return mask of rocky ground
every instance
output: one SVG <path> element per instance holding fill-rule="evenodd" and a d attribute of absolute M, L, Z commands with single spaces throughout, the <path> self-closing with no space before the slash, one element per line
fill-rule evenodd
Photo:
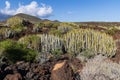
<path fill-rule="evenodd" d="M 80 76 L 78 74 L 80 70 L 81 70 L 83 66 L 80 60 L 76 59 L 77 58 L 71 59 L 70 57 L 66 56 L 62 56 L 61 58 L 57 59 L 52 59 L 42 64 L 36 63 L 25 62 L 21 61 L 16 63 L 16 64 L 11 65 L 7 64 L 7 60 L 5 59 L 3 59 L 3 62 L 5 62 L 0 65 L 0 80 L 80 80 L 79 78 Z"/>

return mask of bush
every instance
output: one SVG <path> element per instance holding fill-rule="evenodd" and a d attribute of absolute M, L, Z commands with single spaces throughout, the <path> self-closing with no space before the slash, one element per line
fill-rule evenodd
<path fill-rule="evenodd" d="M 13 17 L 7 20 L 7 23 L 8 25 L 14 32 L 19 33 L 26 28 L 25 27 L 23 24 L 23 19 L 19 18 L 21 17 L 14 16 L 16 17 Z"/>
<path fill-rule="evenodd" d="M 38 58 L 41 58 L 41 56 L 45 56 L 43 57 L 46 58 L 47 60 L 47 58 L 50 54 L 51 53 L 55 56 L 56 53 L 56 57 L 60 52 L 62 55 L 63 51 L 63 48 L 64 44 L 62 39 L 56 36 L 52 35 L 43 34 L 41 35 L 34 35 L 26 36 L 20 39 L 19 38 L 19 42 L 26 45 L 27 46 L 29 46 L 29 48 L 35 50 L 39 52 L 39 54 L 37 54 L 37 60 L 41 60 Z M 61 51 L 58 51 L 59 50 Z"/>
<path fill-rule="evenodd" d="M 107 60 L 107 58 L 100 55 L 96 56 L 95 58 L 88 61 L 85 66 L 80 73 L 80 77 L 81 79 L 79 80 L 120 80 L 120 64 L 115 63 L 111 62 L 113 61 Z"/>
<path fill-rule="evenodd" d="M 64 34 L 72 30 L 73 29 L 72 26 L 58 26 L 58 30 L 62 33 Z"/>
<path fill-rule="evenodd" d="M 93 54 L 95 54 L 93 50 L 91 50 L 87 49 L 83 51 L 79 54 L 75 56 L 83 62 L 87 61 L 87 60 L 92 58 L 96 55 Z"/>
<path fill-rule="evenodd" d="M 0 48 L 1 56 L 3 56 L 9 59 L 10 61 L 10 62 L 14 63 L 18 61 L 24 61 L 22 60 L 27 61 L 34 61 L 35 60 L 36 52 L 33 50 L 25 48 L 26 47 L 22 44 L 18 44 L 17 42 L 10 40 L 6 40 L 1 42 L 0 43 Z"/>
<path fill-rule="evenodd" d="M 51 29 L 49 33 L 49 34 L 53 35 L 62 36 L 62 34 L 60 30 L 52 29 Z"/>
<path fill-rule="evenodd" d="M 15 16 L 15 17 L 10 18 L 7 20 L 7 24 L 11 27 L 14 27 L 19 26 L 23 27 L 23 23 L 22 25 L 23 20 L 19 17 Z"/>
<path fill-rule="evenodd" d="M 51 51 L 51 55 L 52 54 L 54 58 L 59 58 L 63 53 L 63 51 L 59 49 L 55 49 L 57 50 Z"/>
<path fill-rule="evenodd" d="M 15 34 L 15 31 L 9 28 L 1 28 L 0 30 L 0 34 L 5 38 L 13 38 Z"/>
<path fill-rule="evenodd" d="M 118 29 L 114 27 L 112 28 L 107 30 L 106 33 L 110 35 L 114 35 L 118 30 Z"/>
<path fill-rule="evenodd" d="M 38 51 L 42 51 L 40 50 L 41 48 L 41 41 L 39 36 L 33 35 L 28 35 L 30 36 L 25 36 L 19 39 L 18 42 L 23 44 L 27 46 L 25 47 Z"/>

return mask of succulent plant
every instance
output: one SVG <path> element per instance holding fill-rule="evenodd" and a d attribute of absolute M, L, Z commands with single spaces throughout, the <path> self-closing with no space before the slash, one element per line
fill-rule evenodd
<path fill-rule="evenodd" d="M 62 38 L 61 40 L 60 38 L 53 35 L 41 34 L 43 35 L 33 35 L 22 37 L 23 38 L 19 39 L 19 42 L 25 44 L 29 47 L 33 49 L 38 50 L 40 52 L 50 52 L 55 50 L 58 49 L 62 50 L 63 44 Z"/>
<path fill-rule="evenodd" d="M 111 57 L 115 54 L 116 48 L 115 42 L 112 37 L 104 33 L 88 29 L 80 29 L 78 30 L 74 30 L 66 34 L 65 34 L 64 38 L 65 42 L 65 47 L 67 52 L 68 50 L 68 53 L 74 53 L 74 55 L 80 54 L 80 53 L 84 51 L 89 50 L 95 52 L 92 54 L 97 55 L 99 53 L 103 54 L 103 55 Z"/>

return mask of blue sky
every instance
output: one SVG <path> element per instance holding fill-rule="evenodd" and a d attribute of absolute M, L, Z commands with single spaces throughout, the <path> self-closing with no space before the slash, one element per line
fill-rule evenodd
<path fill-rule="evenodd" d="M 107 21 L 120 22 L 120 0 L 0 0 L 0 12 L 4 13 L 5 14 L 16 14 L 20 12 L 21 12 L 34 15 L 39 17 L 42 18 L 47 18 L 51 20 L 69 21 L 73 22 L 78 21 L 76 22 L 91 21 Z M 28 6 L 31 4 L 32 7 L 33 5 L 37 8 L 31 8 L 31 10 L 28 10 Z M 6 7 L 5 3 L 7 2 L 8 6 Z M 9 5 L 10 3 L 10 7 Z M 35 6 L 36 5 L 38 6 Z"/>

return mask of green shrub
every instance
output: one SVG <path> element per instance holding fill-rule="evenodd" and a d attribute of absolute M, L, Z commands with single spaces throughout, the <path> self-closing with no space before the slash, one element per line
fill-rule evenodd
<path fill-rule="evenodd" d="M 26 47 L 22 44 L 20 44 L 14 41 L 10 40 L 7 40 L 0 42 L 0 48 L 1 56 L 3 56 L 9 59 L 10 61 L 10 62 L 14 63 L 18 61 L 34 61 L 36 56 L 36 52 L 33 50 L 25 48 Z"/>
<path fill-rule="evenodd" d="M 61 56 L 63 53 L 63 51 L 59 49 L 55 49 L 57 50 L 51 51 L 51 53 L 53 56 L 53 57 L 57 58 Z"/>
<path fill-rule="evenodd" d="M 11 27 L 14 27 L 19 26 L 23 27 L 22 21 L 23 23 L 23 21 L 24 20 L 19 17 L 15 16 L 15 17 L 10 18 L 7 20 L 7 24 Z"/>
<path fill-rule="evenodd" d="M 47 60 L 47 59 L 50 54 L 50 53 L 54 55 L 54 57 L 56 53 L 56 57 L 60 52 L 62 55 L 63 51 L 63 49 L 64 43 L 63 45 L 63 40 L 57 36 L 51 35 L 43 34 L 41 35 L 31 35 L 23 37 L 21 39 L 20 38 L 18 42 L 19 42 L 26 45 L 27 47 L 29 44 L 30 48 L 31 49 L 35 50 L 40 54 L 37 54 L 37 60 L 42 60 L 39 58 L 43 57 L 42 58 L 43 61 L 44 59 Z M 58 51 L 59 50 L 61 51 Z"/>
<path fill-rule="evenodd" d="M 49 33 L 49 34 L 58 36 L 62 36 L 62 34 L 60 30 L 52 29 L 51 29 Z"/>
<path fill-rule="evenodd" d="M 113 28 L 107 30 L 106 33 L 110 35 L 114 35 L 118 30 L 118 29 L 113 27 Z"/>
<path fill-rule="evenodd" d="M 23 24 L 23 19 L 19 18 L 21 17 L 14 16 L 16 17 L 13 17 L 7 20 L 7 23 L 10 28 L 17 33 L 19 33 L 26 28 L 25 27 Z"/>
<path fill-rule="evenodd" d="M 64 34 L 72 30 L 74 28 L 71 26 L 58 26 L 58 31 L 59 31 Z"/>
<path fill-rule="evenodd" d="M 23 44 L 28 48 L 38 51 L 40 51 L 41 48 L 40 47 L 41 42 L 40 44 L 41 40 L 40 42 L 40 37 L 35 35 L 28 35 L 30 36 L 25 36 L 19 39 L 18 42 Z"/>
<path fill-rule="evenodd" d="M 11 38 L 15 35 L 15 31 L 10 28 L 1 28 L 0 30 L 0 34 L 5 38 Z"/>

